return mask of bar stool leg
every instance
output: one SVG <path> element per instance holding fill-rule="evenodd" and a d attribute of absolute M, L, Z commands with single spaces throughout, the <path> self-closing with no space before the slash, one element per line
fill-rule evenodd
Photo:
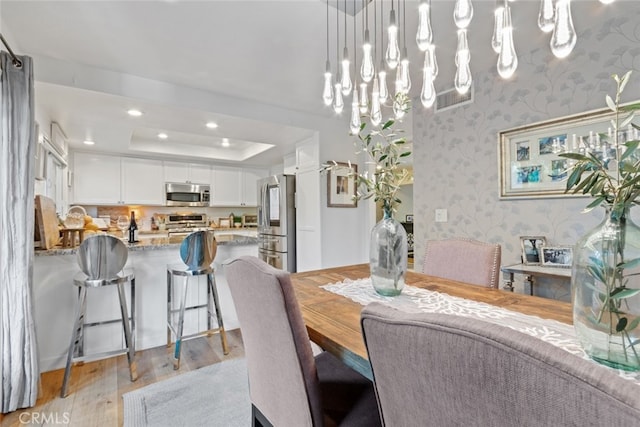
<path fill-rule="evenodd" d="M 171 337 L 172 333 L 171 329 L 172 315 L 171 310 L 172 312 L 172 293 L 173 285 L 172 280 L 173 276 L 168 269 L 167 272 L 167 347 L 171 347 L 171 342 L 172 344 Z"/>
<path fill-rule="evenodd" d="M 184 318 L 184 314 L 185 310 L 187 293 L 188 283 L 188 279 L 189 278 L 185 277 L 184 284 L 184 289 L 180 306 L 179 316 L 177 329 L 176 334 L 176 339 L 174 351 L 174 359 L 173 357 L 174 370 L 179 369 L 180 365 L 181 349 L 183 330 Z"/>
<path fill-rule="evenodd" d="M 229 352 L 223 321 L 222 315 L 219 303 L 217 291 L 217 287 L 215 281 L 214 273 L 207 274 L 208 287 L 212 294 L 214 304 L 217 317 L 219 332 L 224 356 L 225 354 L 226 356 Z M 209 318 L 210 320 L 212 312 L 210 313 Z"/>
<path fill-rule="evenodd" d="M 86 309 L 86 295 L 87 291 L 86 287 L 80 287 L 76 317 L 73 328 L 67 359 L 62 387 L 60 396 L 64 399 L 67 395 L 67 388 L 70 376 L 73 357 L 80 337 L 80 333 L 83 326 Z"/>
<path fill-rule="evenodd" d="M 128 312 L 123 283 L 118 283 L 117 286 L 121 313 L 125 339 L 125 343 L 127 350 L 127 355 L 130 373 L 130 377 L 131 381 L 135 381 L 137 378 L 137 368 L 135 360 L 135 350 L 133 346 L 133 343 L 129 321 L 129 312 Z"/>

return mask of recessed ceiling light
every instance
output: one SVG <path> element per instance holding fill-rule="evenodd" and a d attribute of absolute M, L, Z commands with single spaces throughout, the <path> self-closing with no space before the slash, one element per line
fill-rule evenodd
<path fill-rule="evenodd" d="M 206 125 L 206 127 L 210 129 L 214 129 L 218 127 L 218 124 L 214 122 L 207 122 Z"/>
<path fill-rule="evenodd" d="M 87 140 L 83 141 L 84 144 L 89 145 L 94 145 L 95 143 L 94 141 L 90 140 Z"/>
<path fill-rule="evenodd" d="M 126 112 L 129 114 L 129 115 L 134 117 L 138 117 L 142 116 L 143 113 L 139 110 L 135 109 L 131 109 Z"/>
<path fill-rule="evenodd" d="M 222 140 L 222 144 L 220 144 L 224 147 L 229 147 L 230 145 L 229 139 L 227 138 L 223 138 Z"/>
<path fill-rule="evenodd" d="M 156 136 L 160 139 L 167 139 L 168 137 L 169 136 L 165 133 L 160 133 Z"/>

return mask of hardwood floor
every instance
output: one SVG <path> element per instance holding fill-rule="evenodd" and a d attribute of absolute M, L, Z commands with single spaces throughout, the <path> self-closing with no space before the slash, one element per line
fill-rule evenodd
<path fill-rule="evenodd" d="M 121 426 L 123 422 L 123 394 L 162 380 L 222 361 L 245 356 L 240 329 L 228 331 L 229 355 L 223 356 L 219 336 L 215 334 L 209 337 L 194 338 L 183 343 L 180 369 L 175 372 L 170 358 L 171 349 L 164 346 L 136 352 L 136 360 L 138 364 L 138 379 L 134 382 L 130 381 L 127 361 L 124 355 L 74 366 L 72 370 L 67 397 L 63 399 L 59 397 L 64 373 L 64 369 L 43 373 L 41 377 L 40 394 L 36 406 L 0 416 L 1 427 L 33 425 L 51 426 L 56 425 L 87 427 Z"/>

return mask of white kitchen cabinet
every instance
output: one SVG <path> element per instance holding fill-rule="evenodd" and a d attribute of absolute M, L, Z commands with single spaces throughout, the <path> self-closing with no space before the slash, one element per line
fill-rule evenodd
<path fill-rule="evenodd" d="M 75 153 L 73 165 L 73 199 L 72 203 L 79 204 L 93 204 L 97 205 L 110 204 L 120 204 L 122 200 L 121 195 L 121 167 L 120 169 L 121 158 L 116 156 L 112 156 L 82 153 Z"/>
<path fill-rule="evenodd" d="M 283 157 L 284 169 L 284 174 L 294 175 L 304 171 L 318 170 L 320 162 L 319 161 L 319 155 L 318 144 L 315 139 L 310 139 L 296 144 L 296 151 Z"/>
<path fill-rule="evenodd" d="M 126 204 L 160 205 L 164 204 L 163 166 L 161 161 L 136 158 L 125 158 L 121 158 L 122 194 L 122 201 Z"/>
<path fill-rule="evenodd" d="M 194 163 L 188 163 L 170 162 L 164 161 L 164 181 L 167 182 L 190 183 L 205 184 L 209 184 L 211 180 L 211 171 L 209 165 Z"/>
<path fill-rule="evenodd" d="M 131 204 L 164 205 L 163 172 L 162 161 L 84 153 L 74 153 L 73 204 L 98 205 Z"/>
<path fill-rule="evenodd" d="M 263 169 L 257 169 L 225 167 L 214 167 L 212 173 L 212 206 L 257 206 L 257 181 L 267 176 L 267 170 Z"/>

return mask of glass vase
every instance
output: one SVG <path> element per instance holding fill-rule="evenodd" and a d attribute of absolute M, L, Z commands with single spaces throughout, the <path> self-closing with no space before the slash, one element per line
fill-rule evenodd
<path fill-rule="evenodd" d="M 384 208 L 384 218 L 373 227 L 371 235 L 370 248 L 370 271 L 372 284 L 377 293 L 384 296 L 395 296 L 400 294 L 405 284 L 405 276 L 407 269 L 408 245 L 407 234 L 402 224 L 393 218 L 391 209 Z"/>
<path fill-rule="evenodd" d="M 630 219 L 628 210 L 619 215 L 606 206 L 606 214 L 603 222 L 584 236 L 577 244 L 573 262 L 572 283 L 573 320 L 578 339 L 587 354 L 593 359 L 607 366 L 633 371 L 640 370 L 640 230 Z"/>

